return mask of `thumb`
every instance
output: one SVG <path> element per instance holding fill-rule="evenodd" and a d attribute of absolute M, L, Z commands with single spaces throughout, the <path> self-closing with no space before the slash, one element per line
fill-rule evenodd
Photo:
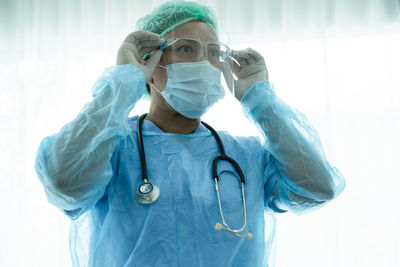
<path fill-rule="evenodd" d="M 162 55 L 163 52 L 161 50 L 157 50 L 154 54 L 152 54 L 148 61 L 146 65 L 151 69 L 154 70 L 158 64 Z"/>

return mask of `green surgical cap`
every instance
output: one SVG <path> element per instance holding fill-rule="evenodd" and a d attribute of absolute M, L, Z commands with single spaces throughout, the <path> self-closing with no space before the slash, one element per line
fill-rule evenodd
<path fill-rule="evenodd" d="M 163 4 L 153 10 L 152 13 L 138 20 L 136 24 L 137 30 L 143 30 L 155 33 L 162 37 L 167 33 L 179 26 L 187 22 L 197 20 L 203 21 L 209 25 L 218 37 L 217 26 L 217 18 L 214 12 L 210 7 L 204 6 L 194 2 L 180 1 L 170 1 Z"/>

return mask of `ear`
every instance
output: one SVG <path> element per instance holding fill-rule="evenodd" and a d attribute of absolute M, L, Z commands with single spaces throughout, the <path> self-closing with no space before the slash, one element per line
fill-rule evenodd
<path fill-rule="evenodd" d="M 151 95 L 151 88 L 150 83 L 154 83 L 154 81 L 153 76 L 146 84 L 146 88 L 149 94 Z"/>

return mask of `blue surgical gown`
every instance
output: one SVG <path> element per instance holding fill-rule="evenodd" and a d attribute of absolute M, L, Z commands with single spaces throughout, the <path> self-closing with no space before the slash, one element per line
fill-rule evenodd
<path fill-rule="evenodd" d="M 270 266 L 275 229 L 275 213 L 289 211 L 299 214 L 318 208 L 337 196 L 344 189 L 344 180 L 339 171 L 326 161 L 316 132 L 301 113 L 283 103 L 275 94 L 271 83 L 265 81 L 254 84 L 241 99 L 244 114 L 256 124 L 265 137 L 263 141 L 256 137 L 235 137 L 224 131 L 219 131 L 227 155 L 236 160 L 242 169 L 246 180 L 247 225 L 243 233 L 251 232 L 254 237 L 250 240 L 237 237 L 225 231 L 217 231 L 213 228 L 217 222 L 222 223 L 212 176 L 212 161 L 220 152 L 215 138 L 201 123 L 193 134 L 184 135 L 165 133 L 150 121 L 144 120 L 142 129 L 149 180 L 160 188 L 161 193 L 158 201 L 150 205 L 141 205 L 136 201 L 135 193 L 142 180 L 137 138 L 137 116 L 128 118 L 129 113 L 143 93 L 145 87 L 143 73 L 131 64 L 108 67 L 95 84 L 93 90 L 94 100 L 87 104 L 75 119 L 66 125 L 57 134 L 44 138 L 38 150 L 35 166 L 39 178 L 43 184 L 48 200 L 71 218 L 70 245 L 73 266 L 251 266 Z M 240 185 L 234 169 L 225 161 L 218 164 L 220 176 L 220 191 L 224 216 L 232 229 L 240 229 L 244 218 Z"/>

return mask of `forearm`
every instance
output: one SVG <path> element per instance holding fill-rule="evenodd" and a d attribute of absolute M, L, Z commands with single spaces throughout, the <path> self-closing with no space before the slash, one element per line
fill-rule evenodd
<path fill-rule="evenodd" d="M 46 192 L 56 198 L 65 200 L 63 205 L 74 209 L 74 203 L 81 202 L 93 198 L 93 195 L 101 194 L 111 178 L 112 172 L 109 163 L 119 139 L 129 134 L 130 129 L 126 122 L 129 113 L 140 96 L 144 89 L 144 80 L 140 71 L 128 65 L 108 68 L 95 84 L 93 101 L 87 104 L 77 117 L 71 122 L 64 126 L 61 131 L 44 142 L 39 149 L 36 164 L 36 170 L 46 189 Z"/>
<path fill-rule="evenodd" d="M 279 183 L 284 184 L 286 192 L 290 191 L 291 198 L 298 196 L 298 201 L 307 201 L 307 198 L 314 202 L 323 202 L 332 199 L 337 193 L 338 189 L 336 185 L 338 177 L 333 177 L 335 170 L 331 168 L 328 162 L 326 161 L 318 135 L 307 120 L 304 115 L 288 106 L 279 99 L 274 93 L 270 83 L 266 82 L 259 82 L 244 95 L 242 102 L 246 115 L 252 119 L 264 135 L 266 147 L 276 161 L 275 163 L 285 181 L 278 181 L 276 191 L 280 190 Z"/>
<path fill-rule="evenodd" d="M 256 118 L 258 127 L 262 130 L 264 136 L 268 141 L 268 149 L 271 153 L 278 161 L 279 167 L 284 175 L 290 179 L 296 184 L 310 192 L 317 193 L 324 196 L 329 199 L 333 197 L 333 190 L 330 177 L 329 168 L 324 157 L 320 143 L 317 135 L 310 135 L 310 130 L 313 131 L 312 129 L 308 129 L 307 135 L 304 134 L 304 125 L 300 125 L 298 120 L 293 119 L 293 117 L 277 112 L 272 106 L 264 108 L 266 109 Z"/>

